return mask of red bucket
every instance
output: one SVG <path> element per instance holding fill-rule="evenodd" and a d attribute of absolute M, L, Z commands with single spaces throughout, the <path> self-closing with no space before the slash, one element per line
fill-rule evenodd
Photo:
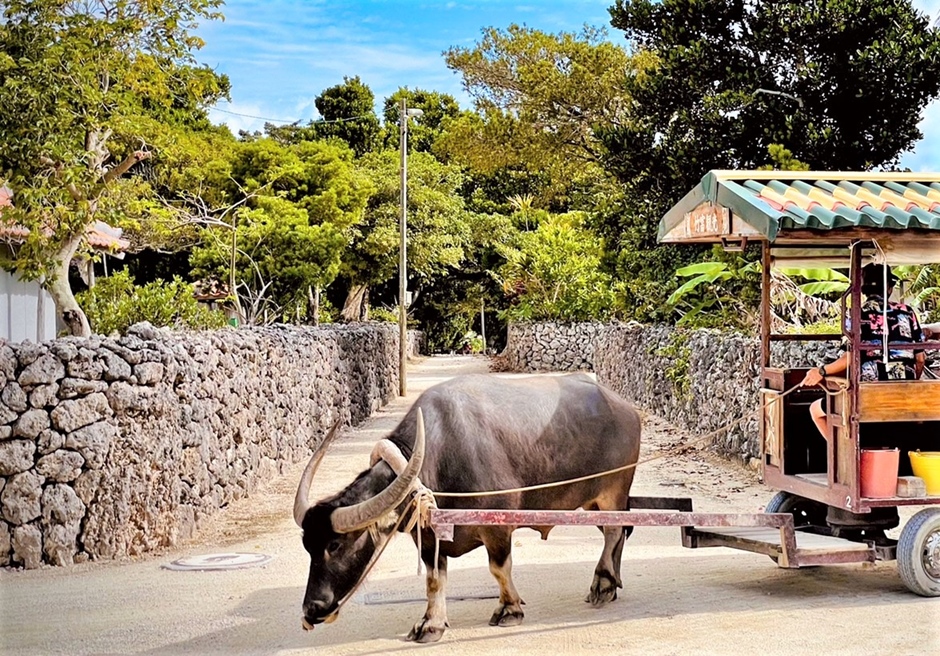
<path fill-rule="evenodd" d="M 897 480 L 899 464 L 899 450 L 896 448 L 886 449 L 862 449 L 861 454 L 861 496 L 865 498 L 886 498 L 896 496 L 897 488 Z"/>

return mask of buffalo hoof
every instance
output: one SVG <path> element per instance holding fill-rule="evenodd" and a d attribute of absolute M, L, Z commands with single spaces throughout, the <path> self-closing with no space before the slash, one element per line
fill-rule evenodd
<path fill-rule="evenodd" d="M 599 576 L 595 576 L 589 594 L 584 600 L 597 608 L 617 599 L 617 587 L 616 583 L 604 577 Z"/>
<path fill-rule="evenodd" d="M 424 618 L 416 623 L 407 636 L 407 640 L 422 643 L 433 643 L 439 641 L 442 637 L 445 631 L 446 621 L 443 626 L 430 625 L 428 618 Z"/>
<path fill-rule="evenodd" d="M 504 626 L 502 627 L 515 626 L 521 624 L 524 618 L 524 613 L 518 605 L 503 604 L 498 607 L 489 620 L 489 625 L 494 626 Z"/>

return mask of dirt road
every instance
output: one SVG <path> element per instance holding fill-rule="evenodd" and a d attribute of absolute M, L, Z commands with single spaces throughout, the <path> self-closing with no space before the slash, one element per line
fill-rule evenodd
<path fill-rule="evenodd" d="M 596 610 L 583 602 L 603 541 L 596 528 L 556 528 L 546 543 L 534 531 L 520 530 L 514 536 L 514 578 L 527 604 L 524 624 L 511 628 L 493 628 L 486 624 L 497 600 L 482 549 L 450 562 L 448 587 L 450 628 L 437 646 L 413 645 L 402 638 L 424 611 L 423 576 L 416 576 L 417 552 L 406 537 L 393 541 L 368 581 L 333 624 L 302 632 L 300 607 L 308 562 L 290 509 L 302 465 L 260 493 L 225 510 L 192 542 L 136 562 L 87 564 L 30 571 L 0 571 L 0 654 L 384 654 L 424 650 L 438 654 L 506 654 L 607 653 L 655 655 L 690 654 L 838 654 L 905 655 L 940 654 L 940 602 L 911 595 L 899 580 L 894 563 L 827 567 L 794 571 L 778 569 L 767 557 L 722 549 L 682 549 L 677 529 L 638 528 L 628 542 L 623 557 L 624 588 L 618 601 Z M 651 462 L 638 470 L 634 494 L 652 496 L 692 496 L 698 510 L 760 512 L 773 491 L 758 485 L 754 473 L 693 450 L 684 455 Z M 372 444 L 390 430 L 422 390 L 455 374 L 487 370 L 485 359 L 428 358 L 411 367 L 409 396 L 393 403 L 336 442 L 322 465 L 314 494 L 321 496 L 339 489 L 366 465 Z M 218 572 L 178 572 L 160 567 L 182 557 L 236 551 L 274 556 L 264 567 Z M 685 440 L 683 433 L 648 417 L 644 431 L 644 456 Z"/>

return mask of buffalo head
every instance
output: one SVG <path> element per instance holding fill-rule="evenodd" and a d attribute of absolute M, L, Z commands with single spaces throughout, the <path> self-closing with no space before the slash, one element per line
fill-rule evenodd
<path fill-rule="evenodd" d="M 308 462 L 298 486 L 294 506 L 294 520 L 303 530 L 303 544 L 310 557 L 310 567 L 303 605 L 303 627 L 307 631 L 319 623 L 334 621 L 342 602 L 364 575 L 369 562 L 375 552 L 379 536 L 387 536 L 393 529 L 396 518 L 389 514 L 405 500 L 419 474 L 424 456 L 425 435 L 423 418 L 419 409 L 415 442 L 411 457 L 397 475 L 383 460 L 363 472 L 344 491 L 311 505 L 309 498 L 312 481 L 329 443 L 336 433 L 339 424 L 335 425 Z"/>

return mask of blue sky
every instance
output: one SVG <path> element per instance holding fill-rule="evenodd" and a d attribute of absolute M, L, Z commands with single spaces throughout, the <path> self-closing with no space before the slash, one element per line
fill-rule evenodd
<path fill-rule="evenodd" d="M 612 41 L 622 42 L 622 32 L 609 27 L 608 0 L 533 0 L 514 2 L 499 0 L 410 1 L 404 0 L 228 0 L 223 10 L 227 20 L 206 25 L 198 32 L 207 43 L 197 58 L 231 77 L 232 103 L 220 103 L 210 116 L 216 123 L 226 122 L 234 131 L 260 129 L 268 118 L 280 122 L 307 121 L 318 117 L 313 99 L 325 89 L 342 82 L 343 76 L 358 76 L 373 90 L 378 104 L 402 85 L 453 94 L 465 108 L 470 104 L 459 77 L 445 66 L 441 52 L 453 46 L 473 47 L 485 27 L 505 28 L 513 22 L 548 32 L 579 31 L 585 24 L 608 27 Z M 921 126 L 926 138 L 902 158 L 902 164 L 916 170 L 940 171 L 940 102 L 935 102 L 926 109 Z M 940 15 L 940 0 L 914 0 L 915 6 L 935 17 Z"/>

